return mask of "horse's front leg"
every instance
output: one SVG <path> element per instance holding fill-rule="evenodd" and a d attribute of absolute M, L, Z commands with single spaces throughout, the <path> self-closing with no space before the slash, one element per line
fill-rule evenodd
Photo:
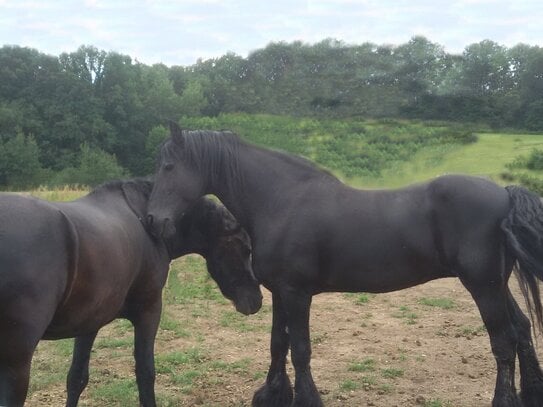
<path fill-rule="evenodd" d="M 286 316 L 282 302 L 279 295 L 274 292 L 272 298 L 273 313 L 271 339 L 270 349 L 271 353 L 271 362 L 266 382 L 254 395 L 252 403 L 253 407 L 278 407 L 289 406 L 292 401 L 293 397 L 292 387 L 286 371 L 286 358 L 289 347 L 289 337 L 287 329 Z"/>
<path fill-rule="evenodd" d="M 77 406 L 81 394 L 87 385 L 89 377 L 89 363 L 91 350 L 98 331 L 84 336 L 76 337 L 73 350 L 72 362 L 67 379 L 67 398 L 66 407 L 73 407 Z"/>
<path fill-rule="evenodd" d="M 290 337 L 291 353 L 291 358 L 295 371 L 295 388 L 293 406 L 300 407 L 319 407 L 324 406 L 313 380 L 310 367 L 311 349 L 309 325 L 310 311 L 312 296 L 309 294 L 302 293 L 298 290 L 285 290 L 282 297 L 287 315 L 287 324 Z"/>
<path fill-rule="evenodd" d="M 150 307 L 147 307 L 131 319 L 134 326 L 135 337 L 134 348 L 134 353 L 136 368 L 136 377 L 139 393 L 140 406 L 145 407 L 155 407 L 156 403 L 154 387 L 155 381 L 154 348 L 155 339 L 160 319 L 161 311 L 161 300 L 159 300 Z"/>

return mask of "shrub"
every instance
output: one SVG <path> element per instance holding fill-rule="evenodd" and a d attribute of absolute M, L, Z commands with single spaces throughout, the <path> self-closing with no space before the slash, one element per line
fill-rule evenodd
<path fill-rule="evenodd" d="M 69 167 L 62 170 L 51 180 L 51 185 L 62 185 L 71 184 L 86 185 L 92 187 L 109 180 L 121 178 L 127 176 L 127 172 L 118 164 L 115 156 L 104 151 L 98 148 L 93 148 L 85 143 L 80 147 L 79 164 L 77 167 Z"/>

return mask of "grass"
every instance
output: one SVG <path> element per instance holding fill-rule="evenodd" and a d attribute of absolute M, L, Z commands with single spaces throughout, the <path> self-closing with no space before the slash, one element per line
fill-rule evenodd
<path fill-rule="evenodd" d="M 340 383 L 340 389 L 344 391 L 352 391 L 357 390 L 360 386 L 360 384 L 358 382 L 348 379 Z"/>
<path fill-rule="evenodd" d="M 451 309 L 455 307 L 456 306 L 453 300 L 446 298 L 420 298 L 418 302 L 419 302 L 419 304 L 431 307 L 435 307 L 443 309 Z"/>
<path fill-rule="evenodd" d="M 396 378 L 401 377 L 405 374 L 403 369 L 390 367 L 391 368 L 386 368 L 382 369 L 381 373 L 384 378 Z"/>
<path fill-rule="evenodd" d="M 43 199 L 53 201 L 69 201 L 74 200 L 84 195 L 90 191 L 87 187 L 76 185 L 66 185 L 66 186 L 59 188 L 51 190 L 46 187 L 40 187 L 36 189 L 28 192 L 33 196 Z"/>
<path fill-rule="evenodd" d="M 412 311 L 409 307 L 405 306 L 400 306 L 398 310 L 398 311 L 392 314 L 393 317 L 403 319 L 405 320 L 406 324 L 411 325 L 415 324 L 417 319 L 418 319 L 418 315 Z"/>
<path fill-rule="evenodd" d="M 349 367 L 349 371 L 358 372 L 370 372 L 375 371 L 375 367 L 376 363 L 374 359 L 364 359 L 363 361 L 359 362 L 355 362 L 351 363 Z"/>
<path fill-rule="evenodd" d="M 506 164 L 511 162 L 519 155 L 529 153 L 533 148 L 543 148 L 543 135 L 503 134 L 486 134 L 478 134 L 478 141 L 474 144 L 443 146 L 432 146 L 418 151 L 409 161 L 399 162 L 392 167 L 384 171 L 382 177 L 359 177 L 349 180 L 351 184 L 361 187 L 398 187 L 427 180 L 443 174 L 454 173 L 459 173 L 489 177 L 497 182 L 501 182 L 500 174 L 506 170 Z"/>
<path fill-rule="evenodd" d="M 137 388 L 135 380 L 132 378 L 110 378 L 97 387 L 91 387 L 89 390 L 91 397 L 97 401 L 109 406 L 122 406 L 137 405 L 138 403 Z"/>

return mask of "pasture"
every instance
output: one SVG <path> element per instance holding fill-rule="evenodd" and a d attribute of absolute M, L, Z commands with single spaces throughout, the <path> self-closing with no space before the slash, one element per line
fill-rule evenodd
<path fill-rule="evenodd" d="M 326 406 L 380 406 L 473 407 L 490 405 L 495 377 L 495 363 L 491 353 L 488 338 L 473 300 L 456 279 L 443 279 L 410 289 L 388 294 L 324 294 L 315 296 L 311 318 L 314 371 Z M 157 339 L 157 399 L 161 406 L 179 406 L 234 407 L 249 406 L 252 395 L 264 380 L 268 362 L 269 332 L 271 325 L 271 299 L 266 291 L 262 311 L 248 318 L 236 313 L 231 304 L 224 300 L 213 282 L 207 277 L 202 259 L 197 256 L 189 256 L 174 262 L 165 296 L 166 305 Z M 137 393 L 133 371 L 132 344 L 132 329 L 127 322 L 117 321 L 100 332 L 91 357 L 91 375 L 89 384 L 82 397 L 80 406 L 137 406 Z M 34 359 L 31 382 L 31 390 L 27 406 L 62 406 L 65 400 L 64 382 L 69 365 L 72 340 L 41 342 Z M 538 337 L 538 354 L 543 355 L 542 337 Z"/>
<path fill-rule="evenodd" d="M 444 279 L 410 289 L 388 294 L 325 294 L 316 296 L 313 302 L 311 324 L 314 374 L 326 406 L 378 406 L 473 407 L 490 405 L 494 386 L 495 366 L 487 336 L 473 300 L 457 280 Z M 165 295 L 165 308 L 157 341 L 157 397 L 161 406 L 249 406 L 253 392 L 264 382 L 269 360 L 269 333 L 271 326 L 271 297 L 265 292 L 264 306 L 258 314 L 248 317 L 241 316 L 220 294 L 214 283 L 207 277 L 202 259 L 196 256 L 188 256 L 173 263 Z M 356 186 L 378 187 L 403 185 L 448 172 L 460 172 L 490 176 L 497 181 L 507 162 L 543 143 L 541 136 L 479 134 L 477 142 L 472 144 L 430 145 L 419 149 L 408 159 L 397 161 L 378 176 L 350 176 L 346 182 Z M 89 385 L 80 402 L 81 406 L 116 406 L 137 405 L 137 393 L 133 371 L 132 344 L 132 327 L 124 321 L 118 321 L 100 331 L 91 358 L 91 375 Z M 65 400 L 64 384 L 70 360 L 72 340 L 41 343 L 34 358 L 28 406 L 62 406 Z M 68 189 L 63 192 L 37 191 L 38 195 L 48 199 L 70 199 L 79 193 Z M 539 335 L 537 345 L 539 357 L 543 355 L 542 339 Z M 523 301 L 514 283 L 517 301 Z"/>

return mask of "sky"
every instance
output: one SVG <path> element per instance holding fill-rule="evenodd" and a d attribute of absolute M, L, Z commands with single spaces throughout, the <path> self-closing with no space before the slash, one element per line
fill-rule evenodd
<path fill-rule="evenodd" d="M 80 1 L 60 0 L 0 0 L 0 45 L 16 45 L 30 47 L 51 55 L 75 51 L 80 45 L 92 45 L 102 50 L 120 52 L 146 64 L 163 63 L 169 66 L 195 64 L 199 58 L 204 59 L 219 57 L 229 52 L 246 57 L 250 52 L 264 47 L 271 42 L 296 41 L 312 44 L 327 38 L 333 38 L 349 44 L 373 43 L 395 45 L 406 43 L 415 35 L 422 35 L 431 41 L 440 44 L 450 53 L 462 53 L 466 46 L 487 39 L 508 47 L 521 43 L 543 46 L 543 1 L 539 0 L 336 0 L 134 0 L 84 0 Z"/>

